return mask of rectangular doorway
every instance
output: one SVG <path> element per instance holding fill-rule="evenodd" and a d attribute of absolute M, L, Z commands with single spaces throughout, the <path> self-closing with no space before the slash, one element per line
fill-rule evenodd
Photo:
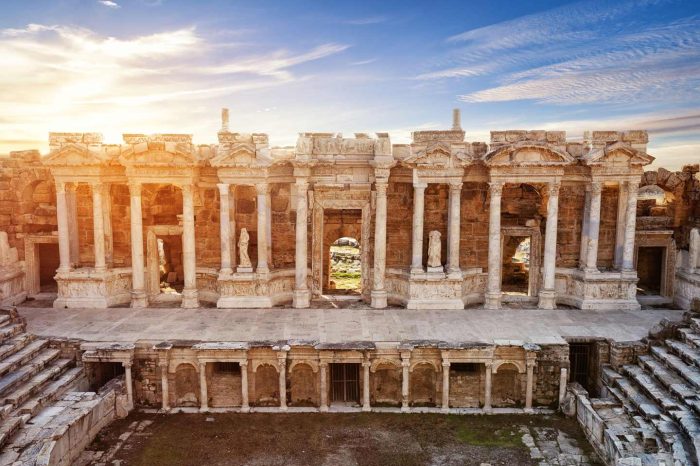
<path fill-rule="evenodd" d="M 331 373 L 331 401 L 335 403 L 342 403 L 355 404 L 359 403 L 359 370 L 360 364 L 356 363 L 330 363 Z"/>
<path fill-rule="evenodd" d="M 648 295 L 661 295 L 662 287 L 662 279 L 664 272 L 664 259 L 665 247 L 645 247 L 641 246 L 638 248 L 637 267 L 637 271 L 639 279 L 637 286 L 639 294 Z"/>
<path fill-rule="evenodd" d="M 595 387 L 595 381 L 591 379 L 591 362 L 593 354 L 593 345 L 590 343 L 569 343 L 570 376 L 570 380 L 577 382 L 591 394 L 591 389 Z"/>
<path fill-rule="evenodd" d="M 362 238 L 362 209 L 324 209 L 323 241 L 323 294 L 332 295 L 339 295 L 360 296 L 362 292 L 362 272 L 363 268 L 361 244 Z"/>
<path fill-rule="evenodd" d="M 531 296 L 531 285 L 530 281 L 531 261 L 531 236 L 512 236 L 508 235 L 503 237 L 502 274 L 502 291 L 506 294 L 525 296 Z"/>
<path fill-rule="evenodd" d="M 39 268 L 39 291 L 42 293 L 57 293 L 57 284 L 55 278 L 56 272 L 60 264 L 58 245 L 57 243 L 37 243 L 36 246 L 38 250 Z"/>

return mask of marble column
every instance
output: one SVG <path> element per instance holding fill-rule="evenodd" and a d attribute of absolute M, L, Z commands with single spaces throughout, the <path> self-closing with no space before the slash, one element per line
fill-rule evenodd
<path fill-rule="evenodd" d="M 132 362 L 125 362 L 121 364 L 123 365 L 125 372 L 125 381 L 127 392 L 127 400 L 129 407 L 129 409 L 133 409 L 134 405 L 133 392 L 132 369 Z"/>
<path fill-rule="evenodd" d="M 183 205 L 183 259 L 184 287 L 182 293 L 182 302 L 181 306 L 184 308 L 195 308 L 199 307 L 198 294 L 196 280 L 196 263 L 195 240 L 195 222 L 194 213 L 193 186 L 188 184 L 182 185 Z"/>
<path fill-rule="evenodd" d="M 328 363 L 324 362 L 319 363 L 320 369 L 320 412 L 329 412 L 328 399 L 328 392 L 327 379 Z"/>
<path fill-rule="evenodd" d="M 58 236 L 59 252 L 60 264 L 58 270 L 59 273 L 71 271 L 70 248 L 70 244 L 67 199 L 66 190 L 66 183 L 60 181 L 56 181 L 57 210 Z"/>
<path fill-rule="evenodd" d="M 377 179 L 375 183 L 376 197 L 375 222 L 373 288 L 371 292 L 371 306 L 374 308 L 383 308 L 387 307 L 387 292 L 385 288 L 386 248 L 387 205 L 387 194 L 388 180 L 383 179 L 381 180 Z"/>
<path fill-rule="evenodd" d="M 102 189 L 102 210 L 105 244 L 105 254 L 106 266 L 110 269 L 113 265 L 113 233 L 111 217 L 112 204 L 111 195 L 111 186 L 108 182 L 101 185 Z"/>
<path fill-rule="evenodd" d="M 427 187 L 427 183 L 414 183 L 414 205 L 412 229 L 412 258 L 411 273 L 420 273 L 424 272 L 423 263 L 423 248 L 424 200 L 425 190 Z"/>
<path fill-rule="evenodd" d="M 492 362 L 485 362 L 485 383 L 484 402 L 483 411 L 489 414 L 492 410 L 492 370 L 493 366 Z"/>
<path fill-rule="evenodd" d="M 168 365 L 167 361 L 160 361 L 159 366 L 161 370 L 161 384 L 162 406 L 162 410 L 165 411 L 169 410 L 169 397 L 168 374 Z"/>
<path fill-rule="evenodd" d="M 635 273 L 634 266 L 635 239 L 636 231 L 636 219 L 637 199 L 639 187 L 639 181 L 629 181 L 627 184 L 627 196 L 628 196 L 626 213 L 625 228 L 624 245 L 622 261 L 622 272 Z"/>
<path fill-rule="evenodd" d="M 268 211 L 267 204 L 268 184 L 266 182 L 256 184 L 257 200 L 257 239 L 258 243 L 257 248 L 258 256 L 256 272 L 259 273 L 265 273 L 269 272 L 268 261 L 268 249 L 267 244 L 268 238 L 267 227 L 268 229 L 267 215 Z"/>
<path fill-rule="evenodd" d="M 600 225 L 601 204 L 602 190 L 602 183 L 598 181 L 591 182 L 591 202 L 588 219 L 588 227 L 589 225 L 586 259 L 586 272 L 598 272 L 597 264 L 598 244 Z"/>
<path fill-rule="evenodd" d="M 489 212 L 489 232 L 488 273 L 488 280 L 484 306 L 485 309 L 499 309 L 501 305 L 501 257 L 502 253 L 501 248 L 501 205 L 503 182 L 491 182 L 489 186 L 490 203 Z"/>
<path fill-rule="evenodd" d="M 206 412 L 209 408 L 208 403 L 208 392 L 206 372 L 206 362 L 200 362 L 199 365 L 200 392 L 200 411 Z"/>
<path fill-rule="evenodd" d="M 279 378 L 279 388 L 280 410 L 284 411 L 288 410 L 287 405 L 286 380 L 287 352 L 282 350 L 277 356 L 278 360 Z"/>
<path fill-rule="evenodd" d="M 131 248 L 132 256 L 132 284 L 131 307 L 146 307 L 148 304 L 145 287 L 143 240 L 142 211 L 141 183 L 129 183 L 130 197 Z"/>
<path fill-rule="evenodd" d="M 527 370 L 526 389 L 525 412 L 532 412 L 533 389 L 533 385 L 534 369 L 535 361 L 529 359 L 526 363 Z"/>
<path fill-rule="evenodd" d="M 410 355 L 405 355 L 401 354 L 402 378 L 402 399 L 401 412 L 410 412 L 409 401 L 410 374 Z"/>
<path fill-rule="evenodd" d="M 226 183 L 217 184 L 220 195 L 220 247 L 221 259 L 220 274 L 229 275 L 233 273 L 232 264 L 231 238 L 230 205 L 230 185 Z"/>
<path fill-rule="evenodd" d="M 565 366 L 560 369 L 559 393 L 558 402 L 559 400 L 559 406 L 561 409 L 566 394 L 566 390 L 568 381 L 568 370 Z"/>
<path fill-rule="evenodd" d="M 248 379 L 248 364 L 247 359 L 239 363 L 241 372 L 241 391 L 242 401 L 241 412 L 245 413 L 250 412 L 249 400 Z"/>
<path fill-rule="evenodd" d="M 618 206 L 616 228 L 616 239 L 614 255 L 614 265 L 615 269 L 620 270 L 622 269 L 622 264 L 625 238 L 626 215 L 628 199 L 628 192 L 626 184 L 620 181 L 618 191 Z"/>
<path fill-rule="evenodd" d="M 449 361 L 443 359 L 442 366 L 442 377 L 443 375 L 442 384 L 442 398 L 441 409 L 444 413 L 449 411 L 449 401 L 450 363 Z"/>
<path fill-rule="evenodd" d="M 295 287 L 293 295 L 293 308 L 308 308 L 310 305 L 310 292 L 308 286 L 308 224 L 308 190 L 309 184 L 307 179 L 303 178 L 297 178 L 296 185 L 297 196 L 296 215 L 296 223 L 295 232 L 296 236 L 295 255 Z"/>
<path fill-rule="evenodd" d="M 93 231 L 94 253 L 95 258 L 94 265 L 95 271 L 104 271 L 106 268 L 105 243 L 105 238 L 102 195 L 102 186 L 98 183 L 91 183 L 91 187 L 93 204 Z"/>
<path fill-rule="evenodd" d="M 460 228 L 461 210 L 460 210 L 462 183 L 450 183 L 449 198 L 449 204 L 448 223 L 449 227 L 448 234 L 448 251 L 447 270 L 449 278 L 461 278 L 460 266 L 459 262 L 460 258 Z"/>
<path fill-rule="evenodd" d="M 77 215 L 77 193 L 78 183 L 68 183 L 66 186 L 68 227 L 70 246 L 70 263 L 72 268 L 78 268 L 80 263 L 79 234 Z"/>
<path fill-rule="evenodd" d="M 590 185 L 586 185 L 585 187 L 584 208 L 583 213 L 581 235 L 579 258 L 579 270 L 585 270 L 587 265 L 587 257 L 589 237 L 589 221 L 591 202 L 591 189 Z"/>
<path fill-rule="evenodd" d="M 370 368 L 371 364 L 368 359 L 362 363 L 363 369 L 363 396 L 362 411 L 367 412 L 371 411 L 370 400 Z"/>
<path fill-rule="evenodd" d="M 556 308 L 556 294 L 555 287 L 556 265 L 556 257 L 558 218 L 559 192 L 560 186 L 559 182 L 550 182 L 548 186 L 548 195 L 547 214 L 545 236 L 543 272 L 543 286 L 539 293 L 539 308 L 544 309 L 552 309 Z"/>

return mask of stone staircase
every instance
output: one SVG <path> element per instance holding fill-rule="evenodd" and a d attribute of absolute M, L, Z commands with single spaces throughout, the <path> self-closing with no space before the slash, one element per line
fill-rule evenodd
<path fill-rule="evenodd" d="M 616 369 L 610 366 L 604 366 L 602 372 L 603 391 L 609 396 L 605 399 L 591 400 L 593 408 L 610 431 L 608 440 L 620 453 L 647 459 L 642 464 L 663 464 L 658 461 L 663 459 L 666 464 L 682 464 L 697 465 L 700 457 L 700 318 L 690 318 L 686 327 L 675 329 L 671 338 L 651 340 L 647 354 L 639 355 L 635 364 L 622 365 Z"/>
<path fill-rule="evenodd" d="M 12 464 L 23 448 L 31 443 L 33 433 L 40 429 L 32 423 L 33 419 L 65 393 L 70 390 L 83 379 L 83 367 L 76 367 L 75 360 L 61 357 L 61 349 L 50 348 L 50 342 L 26 333 L 26 323 L 17 313 L 15 309 L 0 309 L 0 465 Z"/>

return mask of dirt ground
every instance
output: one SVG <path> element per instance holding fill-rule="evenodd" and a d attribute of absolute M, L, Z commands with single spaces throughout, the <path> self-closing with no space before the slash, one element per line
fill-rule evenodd
<path fill-rule="evenodd" d="M 420 414 L 316 414 L 310 413 L 276 414 L 188 414 L 166 415 L 136 413 L 112 424 L 98 435 L 79 464 L 152 465 L 334 465 L 481 465 L 586 464 L 595 464 L 591 451 L 575 421 L 557 416 L 532 416 L 518 415 L 468 416 Z"/>

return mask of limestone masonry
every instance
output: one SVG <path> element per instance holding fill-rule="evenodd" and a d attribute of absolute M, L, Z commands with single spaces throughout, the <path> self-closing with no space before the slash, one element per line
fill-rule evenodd
<path fill-rule="evenodd" d="M 49 154 L 32 151 L 14 152 L 0 160 L 0 304 L 26 306 L 27 316 L 44 302 L 53 307 L 51 314 L 85 323 L 92 318 L 116 323 L 110 339 L 98 337 L 98 325 L 81 328 L 79 339 L 34 340 L 14 309 L 0 316 L 0 377 L 2 465 L 40 455 L 49 464 L 70 464 L 85 445 L 70 445 L 67 434 L 30 427 L 36 422 L 93 437 L 102 425 L 133 408 L 172 410 L 377 410 L 459 412 L 540 412 L 561 407 L 575 412 L 600 457 L 609 463 L 633 456 L 687 464 L 697 463 L 700 433 L 700 342 L 698 321 L 686 316 L 685 327 L 668 327 L 655 346 L 620 341 L 592 332 L 519 339 L 488 338 L 496 332 L 485 326 L 483 339 L 456 337 L 443 313 L 490 312 L 518 321 L 513 308 L 572 312 L 570 328 L 576 328 L 576 315 L 617 312 L 633 333 L 646 334 L 637 314 L 657 308 L 690 310 L 700 298 L 700 168 L 695 164 L 677 172 L 644 170 L 654 159 L 647 151 L 647 131 L 587 131 L 582 140 L 568 141 L 563 131 L 493 131 L 489 142 L 466 142 L 457 109 L 450 130 L 413 132 L 411 144 L 392 144 L 388 134 L 300 133 L 295 147 L 270 147 L 266 133 L 231 133 L 225 108 L 217 144 L 195 145 L 188 134 L 123 134 L 123 144 L 106 144 L 98 133 L 49 133 Z M 216 321 L 220 328 L 246 326 L 247 338 L 205 338 L 207 322 L 195 317 L 221 308 L 303 314 L 322 307 L 340 307 L 349 316 L 364 306 L 400 328 L 401 312 L 426 313 L 425 330 L 418 322 L 388 339 L 385 328 L 338 332 L 339 319 L 326 317 L 313 325 L 324 335 L 351 335 L 334 340 L 309 338 L 273 319 Z M 133 333 L 159 317 L 149 306 L 174 317 L 160 320 L 158 333 L 130 341 L 120 337 L 119 327 Z M 177 318 L 192 326 L 191 337 L 172 337 Z M 63 408 L 60 414 L 34 416 L 53 401 Z M 124 311 L 139 313 L 133 322 L 116 322 Z M 66 395 L 70 388 L 99 392 Z M 339 260 L 354 263 L 338 271 Z"/>

